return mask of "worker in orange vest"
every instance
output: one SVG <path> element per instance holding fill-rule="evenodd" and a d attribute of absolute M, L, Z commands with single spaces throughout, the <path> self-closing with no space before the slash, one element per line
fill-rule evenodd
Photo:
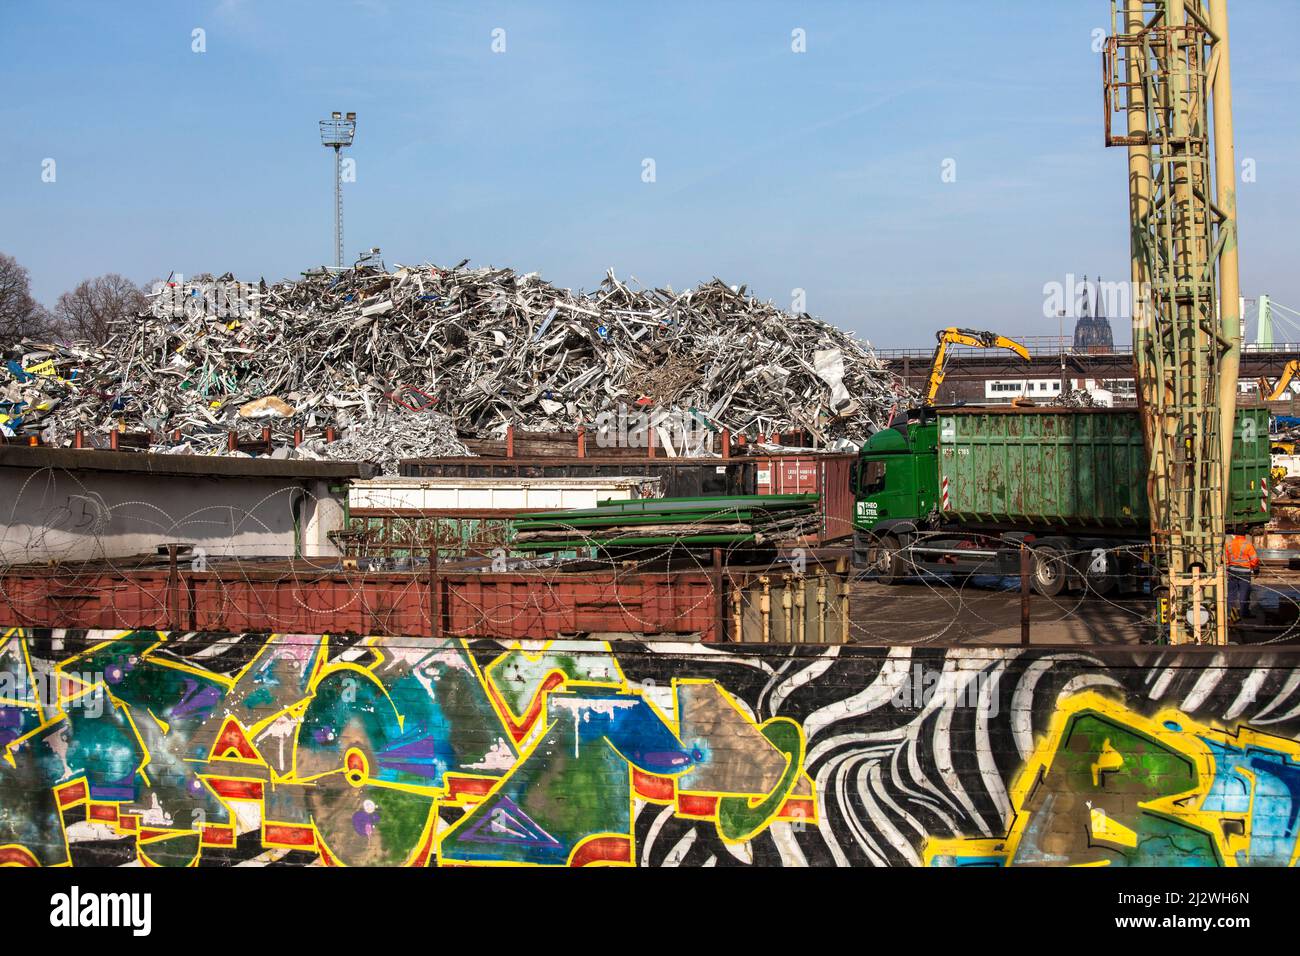
<path fill-rule="evenodd" d="M 1252 586 L 1251 578 L 1260 568 L 1260 558 L 1249 536 L 1239 533 L 1231 533 L 1227 540 L 1225 551 L 1228 585 L 1228 600 L 1231 620 L 1236 621 L 1249 614 L 1249 604 Z"/>

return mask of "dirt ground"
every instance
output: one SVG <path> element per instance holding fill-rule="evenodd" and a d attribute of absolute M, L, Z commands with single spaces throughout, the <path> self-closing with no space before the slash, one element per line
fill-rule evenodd
<path fill-rule="evenodd" d="M 1020 594 L 1004 579 L 974 579 L 962 586 L 949 579 L 938 577 L 889 586 L 870 580 L 855 580 L 849 601 L 854 643 L 873 644 L 1019 644 L 1022 639 Z M 1144 596 L 1103 597 L 1076 593 L 1050 598 L 1030 595 L 1030 643 L 1035 644 L 1074 645 L 1128 645 L 1154 641 L 1157 631 L 1152 620 L 1152 600 Z M 1300 602 L 1300 582 L 1295 574 L 1266 573 L 1258 578 L 1252 594 L 1252 614 L 1231 630 L 1231 643 L 1300 643 L 1300 629 L 1296 612 Z"/>

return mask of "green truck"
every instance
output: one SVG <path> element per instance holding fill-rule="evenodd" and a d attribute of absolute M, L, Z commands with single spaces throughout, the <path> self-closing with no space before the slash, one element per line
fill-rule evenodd
<path fill-rule="evenodd" d="M 1141 589 L 1148 574 L 1149 516 L 1146 488 L 1148 461 L 1136 409 L 961 406 L 915 408 L 864 444 L 854 476 L 854 563 L 875 570 L 885 584 L 940 571 L 958 575 L 1019 573 L 1022 544 L 1028 548 L 1034 590 L 1049 596 L 1084 585 L 1098 592 Z M 1267 409 L 1238 409 L 1230 474 L 1229 527 L 1263 524 L 1269 519 L 1270 424 Z"/>

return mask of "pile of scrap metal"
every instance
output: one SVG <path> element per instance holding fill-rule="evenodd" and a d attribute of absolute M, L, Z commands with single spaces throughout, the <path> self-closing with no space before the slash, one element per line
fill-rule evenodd
<path fill-rule="evenodd" d="M 1072 387 L 1068 387 L 1065 391 L 1050 400 L 1047 404 L 1053 407 L 1097 407 L 1098 403 L 1092 392 L 1087 389 L 1079 389 Z"/>
<path fill-rule="evenodd" d="M 1300 418 L 1284 415 L 1275 415 L 1272 420 L 1270 447 L 1272 465 L 1271 474 L 1274 500 L 1281 498 L 1291 500 L 1300 499 Z"/>
<path fill-rule="evenodd" d="M 82 392 L 84 370 L 102 365 L 105 357 L 100 351 L 88 346 L 62 345 L 44 345 L 26 341 L 5 350 L 0 378 L 0 437 L 13 438 L 20 434 L 39 433 L 46 424 L 53 421 L 52 411 L 64 402 L 68 396 Z"/>
<path fill-rule="evenodd" d="M 540 552 L 595 548 L 601 550 L 629 548 L 687 547 L 730 548 L 766 545 L 792 540 L 815 531 L 819 520 L 816 511 L 818 494 L 789 494 L 653 499 L 634 501 L 602 501 L 597 508 L 524 514 L 513 519 L 515 549 Z"/>
<path fill-rule="evenodd" d="M 711 434 L 728 427 L 737 436 L 803 429 L 823 442 L 861 441 L 882 424 L 893 404 L 906 399 L 900 384 L 865 343 L 806 314 L 791 314 L 716 280 L 687 291 L 631 289 L 610 273 L 593 293 L 576 293 L 506 268 L 468 268 L 358 266 L 346 271 L 307 273 L 300 281 L 249 284 L 228 276 L 162 285 L 148 310 L 97 347 L 24 342 L 8 350 L 8 398 L 19 410 L 9 431 L 39 434 L 47 444 L 68 445 L 79 429 L 88 445 L 102 447 L 110 430 L 152 433 L 154 442 L 200 453 L 225 453 L 230 430 L 270 427 L 278 444 L 286 445 L 297 430 L 319 454 L 327 427 L 350 438 L 362 452 L 383 447 L 398 457 L 463 453 L 455 437 L 500 437 L 509 423 L 527 430 L 574 429 L 615 408 L 682 410 Z M 408 416 L 420 416 L 420 427 L 402 430 Z"/>

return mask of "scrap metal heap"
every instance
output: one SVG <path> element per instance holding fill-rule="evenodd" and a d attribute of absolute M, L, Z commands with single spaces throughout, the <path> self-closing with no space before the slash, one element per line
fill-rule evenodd
<path fill-rule="evenodd" d="M 156 293 L 151 310 L 115 333 L 104 346 L 23 344 L 9 350 L 10 429 L 65 447 L 80 428 L 88 444 L 102 445 L 110 429 L 150 431 L 158 441 L 199 453 L 224 453 L 229 431 L 244 425 L 270 426 L 280 443 L 302 428 L 310 451 L 334 454 L 319 439 L 331 425 L 364 452 L 382 448 L 395 457 L 463 453 L 456 436 L 500 437 L 509 423 L 526 430 L 573 430 L 622 405 L 640 411 L 677 409 L 710 428 L 751 436 L 804 429 L 825 443 L 864 440 L 907 394 L 866 343 L 806 314 L 791 314 L 716 279 L 689 290 L 631 288 L 610 272 L 593 293 L 576 293 L 506 268 L 455 268 L 358 266 L 340 273 L 320 272 L 272 285 L 206 277 Z M 402 429 L 417 415 L 419 442 Z"/>

